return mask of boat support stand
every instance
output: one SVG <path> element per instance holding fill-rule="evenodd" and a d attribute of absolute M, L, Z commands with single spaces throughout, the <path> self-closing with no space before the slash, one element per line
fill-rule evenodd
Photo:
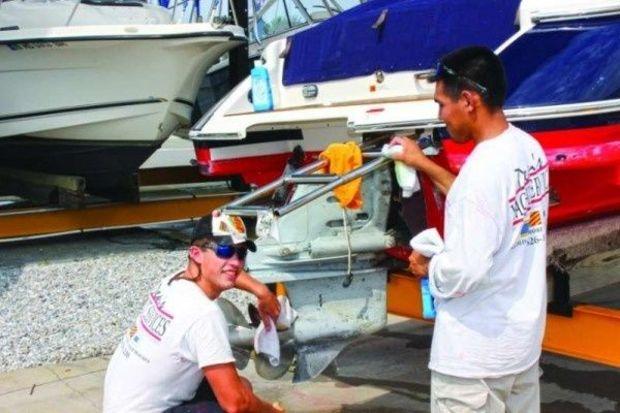
<path fill-rule="evenodd" d="M 83 177 L 78 176 L 47 174 L 21 169 L 5 168 L 0 168 L 0 192 L 7 194 L 17 195 L 32 200 L 37 203 L 42 204 L 52 204 L 68 208 L 79 208 L 84 206 L 86 195 L 85 191 L 86 183 Z"/>

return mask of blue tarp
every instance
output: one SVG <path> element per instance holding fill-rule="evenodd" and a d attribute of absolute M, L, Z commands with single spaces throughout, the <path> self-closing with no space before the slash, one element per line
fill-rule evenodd
<path fill-rule="evenodd" d="M 620 98 L 620 19 L 603 19 L 590 21 L 577 21 L 554 24 L 544 24 L 537 26 L 521 37 L 500 54 L 506 70 L 509 89 L 506 107 L 535 106 L 587 102 Z"/>
<path fill-rule="evenodd" d="M 463 46 L 476 44 L 495 48 L 516 31 L 515 20 L 520 0 L 373 0 L 338 15 L 310 29 L 292 36 L 291 48 L 285 62 L 283 84 L 287 85 L 320 82 L 367 75 L 379 70 L 390 72 L 432 69 L 441 55 Z M 388 10 L 384 24 L 378 30 L 372 27 L 384 10 Z"/>

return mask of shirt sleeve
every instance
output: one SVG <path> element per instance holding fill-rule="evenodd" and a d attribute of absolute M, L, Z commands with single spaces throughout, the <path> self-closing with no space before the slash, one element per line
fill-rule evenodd
<path fill-rule="evenodd" d="M 200 368 L 207 366 L 233 362 L 235 361 L 229 342 L 228 337 L 227 324 L 221 315 L 214 312 L 209 312 L 195 321 L 186 333 L 186 340 L 189 351 L 194 357 Z"/>
<path fill-rule="evenodd" d="M 449 208 L 446 222 L 445 247 L 444 251 L 433 256 L 429 264 L 429 282 L 431 293 L 434 297 L 446 299 L 463 296 L 478 288 L 488 280 L 492 263 L 493 256 L 499 247 L 501 238 L 499 229 L 495 219 L 481 201 L 473 197 L 464 197 L 454 202 Z"/>

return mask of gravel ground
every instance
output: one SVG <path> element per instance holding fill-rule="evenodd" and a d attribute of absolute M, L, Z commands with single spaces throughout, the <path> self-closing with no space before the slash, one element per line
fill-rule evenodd
<path fill-rule="evenodd" d="M 44 364 L 109 354 L 113 352 L 125 328 L 129 327 L 145 303 L 147 293 L 165 276 L 186 266 L 186 248 L 192 224 L 185 223 L 151 229 L 141 229 L 83 234 L 43 240 L 32 240 L 0 245 L 0 372 Z M 242 292 L 230 291 L 223 295 L 244 308 L 251 298 Z"/>

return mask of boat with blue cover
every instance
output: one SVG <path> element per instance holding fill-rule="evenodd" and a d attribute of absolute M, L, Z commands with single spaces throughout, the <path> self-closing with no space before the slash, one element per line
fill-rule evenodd
<path fill-rule="evenodd" d="M 209 176 L 238 175 L 249 183 L 261 184 L 281 174 L 293 148 L 298 144 L 305 150 L 307 160 L 312 159 L 331 142 L 350 140 L 361 142 L 398 131 L 441 138 L 445 135 L 433 98 L 434 84 L 427 81 L 441 55 L 461 46 L 477 44 L 493 48 L 505 64 L 509 85 L 506 112 L 511 122 L 533 134 L 542 144 L 547 154 L 551 171 L 551 226 L 620 212 L 620 190 L 617 178 L 620 166 L 620 2 L 608 0 L 594 1 L 503 1 L 375 0 L 345 12 L 316 27 L 271 45 L 263 53 L 264 66 L 269 70 L 275 109 L 269 112 L 255 112 L 252 107 L 249 80 L 244 81 L 194 126 L 191 133 L 202 173 Z M 471 148 L 442 139 L 442 148 L 435 160 L 457 173 Z M 425 188 L 426 213 L 431 223 L 441 228 L 442 206 L 429 186 Z"/>

